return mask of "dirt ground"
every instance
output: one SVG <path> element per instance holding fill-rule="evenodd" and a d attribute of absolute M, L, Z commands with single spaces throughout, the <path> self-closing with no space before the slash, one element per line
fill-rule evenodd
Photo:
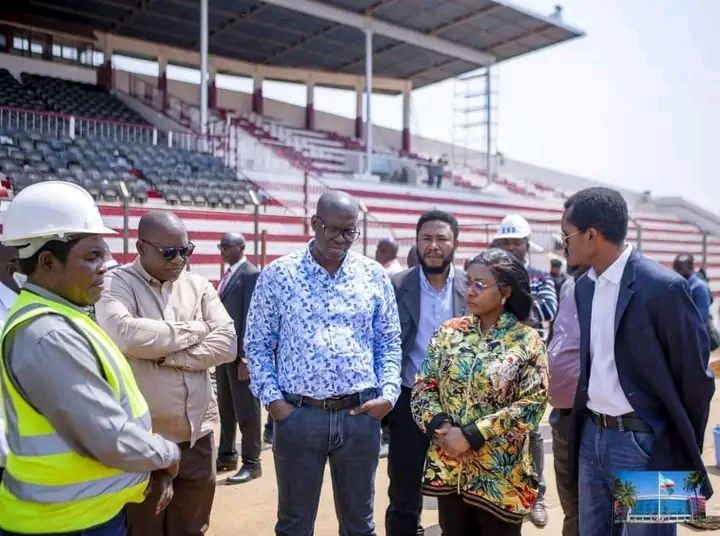
<path fill-rule="evenodd" d="M 243 485 L 231 486 L 225 485 L 224 480 L 230 473 L 218 474 L 218 483 L 209 536 L 239 536 L 272 535 L 276 516 L 276 504 L 277 498 L 274 469 L 271 450 L 265 450 L 262 455 L 264 477 Z M 708 502 L 707 515 L 720 515 L 720 468 L 715 467 L 715 459 L 712 430 L 716 424 L 720 424 L 720 380 L 716 380 L 716 390 L 712 404 L 704 444 L 703 458 L 709 470 L 715 494 Z M 546 446 L 545 475 L 547 483 L 546 504 L 549 516 L 549 524 L 543 529 L 538 529 L 529 522 L 524 523 L 523 534 L 557 536 L 561 535 L 562 513 L 555 485 L 551 450 L 549 442 Z M 326 471 L 324 484 L 316 524 L 315 536 L 336 536 L 338 531 L 332 496 L 329 471 Z M 386 460 L 380 459 L 376 481 L 375 516 L 378 536 L 385 535 L 383 521 L 385 510 L 388 504 L 387 491 L 388 484 Z M 437 513 L 433 500 L 426 499 L 422 520 L 428 536 L 441 536 L 437 524 Z M 701 532 L 682 525 L 677 533 L 685 535 Z M 543 434 L 548 438 L 547 413 L 543 422 Z"/>

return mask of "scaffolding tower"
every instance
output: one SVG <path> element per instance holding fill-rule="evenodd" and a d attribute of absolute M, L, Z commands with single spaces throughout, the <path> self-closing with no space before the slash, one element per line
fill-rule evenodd
<path fill-rule="evenodd" d="M 490 183 L 496 176 L 497 136 L 497 71 L 488 66 L 457 77 L 454 81 L 454 104 L 452 157 L 454 163 L 484 174 Z"/>

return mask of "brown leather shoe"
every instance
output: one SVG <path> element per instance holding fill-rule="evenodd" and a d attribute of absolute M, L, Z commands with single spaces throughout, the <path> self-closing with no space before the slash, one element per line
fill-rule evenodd
<path fill-rule="evenodd" d="M 547 525 L 548 521 L 548 517 L 544 503 L 535 503 L 531 510 L 530 515 L 530 519 L 533 524 L 538 527 L 541 528 Z"/>

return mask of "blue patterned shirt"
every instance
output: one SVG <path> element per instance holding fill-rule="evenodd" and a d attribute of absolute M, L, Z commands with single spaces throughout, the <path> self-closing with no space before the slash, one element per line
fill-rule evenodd
<path fill-rule="evenodd" d="M 368 388 L 376 388 L 379 396 L 394 404 L 400 392 L 401 334 L 395 296 L 390 280 L 379 264 L 363 256 L 350 251 L 333 277 L 314 260 L 308 247 L 272 262 L 260 275 L 251 300 L 244 343 L 249 366 L 252 392 L 266 405 L 283 397 L 283 392 L 321 399 L 355 393 Z"/>

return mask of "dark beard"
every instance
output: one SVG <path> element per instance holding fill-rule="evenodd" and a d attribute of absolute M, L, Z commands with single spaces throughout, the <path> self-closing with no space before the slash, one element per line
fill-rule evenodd
<path fill-rule="evenodd" d="M 441 266 L 435 267 L 428 266 L 425 262 L 423 258 L 419 258 L 419 262 L 424 273 L 427 274 L 438 274 L 445 273 L 448 268 L 452 263 L 454 259 L 454 253 L 452 253 L 442 264 Z"/>

